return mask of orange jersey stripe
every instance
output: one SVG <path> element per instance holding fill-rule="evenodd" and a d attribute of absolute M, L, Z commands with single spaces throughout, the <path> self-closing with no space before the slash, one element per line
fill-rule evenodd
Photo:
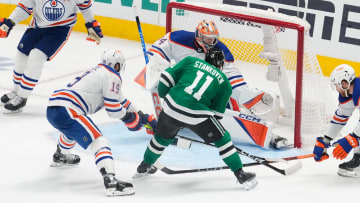
<path fill-rule="evenodd" d="M 72 113 L 73 117 L 78 118 L 81 122 L 82 120 L 83 125 L 84 123 L 87 128 L 88 126 L 88 128 L 94 136 L 95 139 L 101 136 L 101 135 L 97 130 L 97 129 L 93 127 L 93 126 L 84 116 L 80 115 L 77 114 L 75 110 L 70 109 L 71 113 Z"/>

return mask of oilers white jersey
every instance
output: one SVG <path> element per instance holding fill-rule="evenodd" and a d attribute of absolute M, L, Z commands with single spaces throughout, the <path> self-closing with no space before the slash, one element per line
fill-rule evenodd
<path fill-rule="evenodd" d="M 112 68 L 103 64 L 99 64 L 99 65 L 76 78 L 66 86 L 66 88 L 54 91 L 49 100 L 48 106 L 63 106 L 75 110 L 80 115 L 91 114 L 95 113 L 104 107 L 110 117 L 122 119 L 124 117 L 127 111 L 132 112 L 137 110 L 135 106 L 122 94 L 121 89 L 122 81 L 119 73 Z"/>
<path fill-rule="evenodd" d="M 338 101 L 339 99 L 339 104 L 337 109 L 334 114 L 332 119 L 331 120 L 330 126 L 327 133 L 327 136 L 334 138 L 339 135 L 339 134 L 341 130 L 347 123 L 350 117 L 356 108 L 358 109 L 360 114 L 360 78 L 355 78 L 354 85 L 353 94 L 348 97 L 342 97 L 339 93 Z M 360 117 L 359 120 L 354 130 L 352 131 L 358 136 L 360 136 Z"/>
<path fill-rule="evenodd" d="M 172 59 L 177 63 L 186 57 L 191 56 L 199 58 L 205 60 L 205 54 L 203 50 L 199 47 L 195 41 L 195 36 L 194 32 L 179 30 L 180 31 L 169 32 L 162 38 L 158 40 L 151 46 L 147 52 L 150 57 L 156 54 L 167 60 L 170 63 Z M 259 93 L 258 91 L 254 91 L 249 88 L 240 70 L 236 67 L 234 62 L 234 58 L 232 54 L 226 45 L 219 41 L 215 47 L 222 49 L 224 53 L 225 57 L 225 61 L 222 72 L 227 76 L 229 80 L 232 87 L 233 92 L 232 97 L 236 99 L 236 101 L 244 105 L 248 102 L 253 100 Z M 229 107 L 235 110 L 239 110 L 238 107 L 235 108 L 231 106 Z M 232 105 L 231 101 L 228 105 Z"/>
<path fill-rule="evenodd" d="M 90 8 L 92 5 L 92 0 L 21 0 L 17 5 L 16 9 L 12 13 L 9 18 L 13 20 L 16 24 L 32 15 L 33 15 L 32 19 L 29 26 L 33 28 L 40 28 L 60 26 L 67 26 L 72 27 L 75 25 L 77 18 L 77 14 L 78 8 L 83 15 L 86 22 L 91 22 L 95 16 Z"/>

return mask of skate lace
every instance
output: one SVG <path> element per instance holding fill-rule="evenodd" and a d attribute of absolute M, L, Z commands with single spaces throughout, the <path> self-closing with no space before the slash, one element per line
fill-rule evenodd
<path fill-rule="evenodd" d="M 6 95 L 9 99 L 13 99 L 16 95 L 16 92 L 12 91 L 11 92 L 6 94 Z"/>
<path fill-rule="evenodd" d="M 21 103 L 24 99 L 16 95 L 14 98 L 9 101 L 9 103 L 15 106 Z"/>

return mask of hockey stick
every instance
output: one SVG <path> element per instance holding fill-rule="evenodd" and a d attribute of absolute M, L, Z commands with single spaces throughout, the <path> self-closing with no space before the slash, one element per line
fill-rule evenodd
<path fill-rule="evenodd" d="M 280 158 L 271 159 L 260 157 L 253 155 L 250 154 L 239 148 L 235 146 L 236 149 L 239 154 L 247 157 L 257 162 L 258 163 L 263 165 L 283 175 L 290 175 L 298 171 L 302 166 L 301 162 L 297 162 L 297 163 L 285 169 L 281 169 L 272 165 L 271 164 L 271 163 L 278 162 L 286 162 L 290 160 L 295 160 L 300 158 L 300 156 L 296 157 L 290 157 L 286 159 Z M 197 140 L 182 136 L 178 135 L 177 136 L 178 138 L 188 140 L 192 142 L 198 143 L 214 147 L 214 145 Z M 303 156 L 304 159 L 307 156 Z"/>
<path fill-rule="evenodd" d="M 220 170 L 231 169 L 227 166 L 211 167 L 207 168 L 189 169 L 181 169 L 177 170 L 175 169 L 171 169 L 162 165 L 158 162 L 157 162 L 153 165 L 155 166 L 164 173 L 170 175 L 182 174 L 191 173 L 205 172 L 214 171 L 218 171 Z M 246 167 L 260 165 L 260 163 L 256 162 L 251 163 L 243 164 L 243 167 Z"/>
<path fill-rule="evenodd" d="M 149 60 L 146 52 L 146 46 L 145 44 L 143 35 L 140 22 L 139 17 L 137 13 L 136 5 L 133 6 L 133 7 L 136 21 L 138 29 L 138 31 L 139 33 L 142 46 L 142 48 L 146 64 L 150 61 Z"/>
<path fill-rule="evenodd" d="M 160 100 L 157 89 L 157 86 L 155 85 L 150 89 L 155 112 L 156 117 L 158 118 L 162 108 L 161 105 Z M 148 56 L 146 51 L 146 47 L 141 27 L 139 16 L 138 17 L 136 6 L 133 6 L 134 12 L 139 34 L 140 36 L 143 52 L 146 64 L 148 64 L 149 61 Z M 145 67 L 143 71 L 146 70 L 146 67 Z M 146 76 L 145 79 L 146 81 Z"/>

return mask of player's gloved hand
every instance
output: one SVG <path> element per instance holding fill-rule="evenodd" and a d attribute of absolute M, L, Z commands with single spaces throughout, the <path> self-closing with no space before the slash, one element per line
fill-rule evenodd
<path fill-rule="evenodd" d="M 89 22 L 85 24 L 86 27 L 88 31 L 88 35 L 86 39 L 89 41 L 92 41 L 99 45 L 101 41 L 101 38 L 103 38 L 103 35 L 100 27 L 100 23 L 98 21 L 94 20 L 91 22 Z"/>
<path fill-rule="evenodd" d="M 140 110 L 138 113 L 140 117 L 140 121 L 143 126 L 145 126 L 146 130 L 147 133 L 153 135 L 155 131 L 157 126 L 157 122 L 155 116 L 152 114 L 143 114 L 142 110 L 141 112 Z"/>
<path fill-rule="evenodd" d="M 122 120 L 130 131 L 135 131 L 140 130 L 142 126 L 141 125 L 140 118 L 137 112 L 127 112 L 125 116 L 122 119 Z"/>
<path fill-rule="evenodd" d="M 11 19 L 4 18 L 0 18 L 0 38 L 4 38 L 8 37 L 9 34 L 15 24 Z"/>
<path fill-rule="evenodd" d="M 314 156 L 315 154 L 314 158 L 316 162 L 320 162 L 325 160 L 329 158 L 329 156 L 326 151 L 326 149 L 330 147 L 330 142 L 332 139 L 332 138 L 325 136 L 323 137 L 317 137 L 313 152 Z"/>
<path fill-rule="evenodd" d="M 347 157 L 348 153 L 354 148 L 358 146 L 359 146 L 359 137 L 354 134 L 355 133 L 351 133 L 349 134 L 343 138 L 340 139 L 333 144 L 335 147 L 333 151 L 333 154 L 334 158 L 342 160 Z"/>

